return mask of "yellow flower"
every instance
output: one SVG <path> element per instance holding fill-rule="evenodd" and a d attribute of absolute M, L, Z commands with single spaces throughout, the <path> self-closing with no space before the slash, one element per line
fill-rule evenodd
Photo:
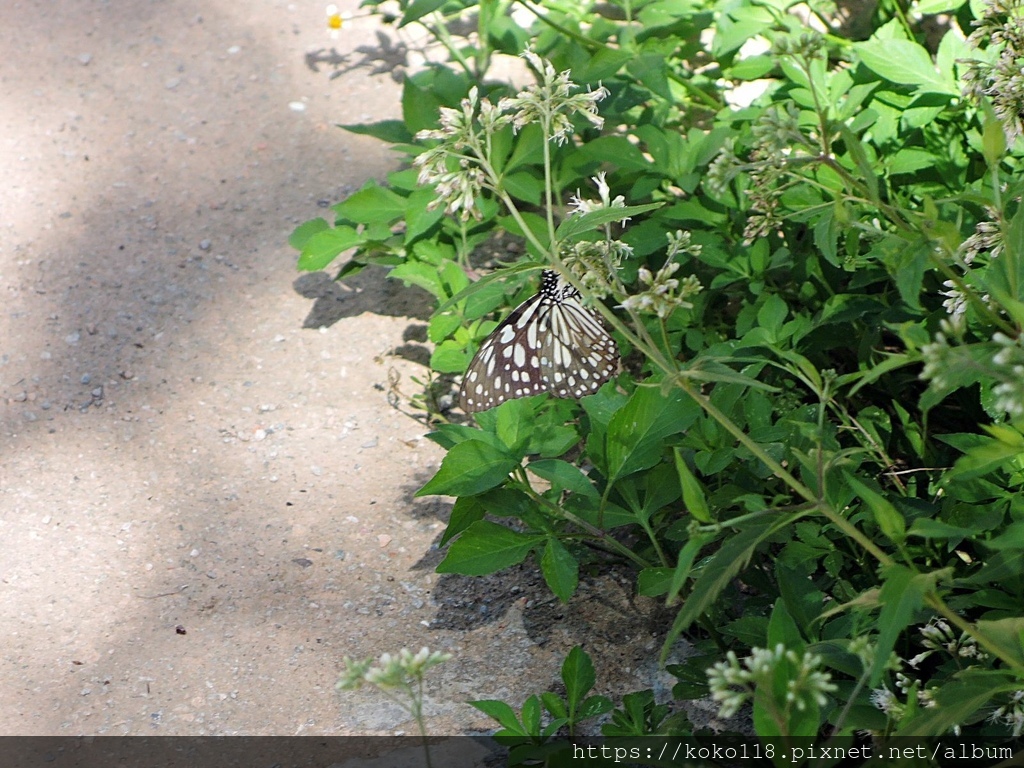
<path fill-rule="evenodd" d="M 327 25 L 331 30 L 339 30 L 342 26 L 342 18 L 338 8 L 335 4 L 331 4 L 326 7 Z"/>

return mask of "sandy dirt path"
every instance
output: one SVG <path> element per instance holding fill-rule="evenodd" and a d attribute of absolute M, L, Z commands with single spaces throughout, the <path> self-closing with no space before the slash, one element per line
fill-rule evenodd
<path fill-rule="evenodd" d="M 395 158 L 377 141 L 344 133 L 332 125 L 397 116 L 399 90 L 373 25 L 358 20 L 333 44 L 319 3 L 91 0 L 77 3 L 7 2 L 0 27 L 0 581 L 0 734 L 382 734 L 413 730 L 406 714 L 370 691 L 341 697 L 334 689 L 344 654 L 360 656 L 428 645 L 457 655 L 432 678 L 427 709 L 433 733 L 459 733 L 492 726 L 463 702 L 471 697 L 520 699 L 551 684 L 567 647 L 583 641 L 635 689 L 651 685 L 643 664 L 657 644 L 630 606 L 629 588 L 613 580 L 600 601 L 583 596 L 567 609 L 554 603 L 530 568 L 490 580 L 438 579 L 436 546 L 449 504 L 411 497 L 441 459 L 421 424 L 388 406 L 388 374 L 417 375 L 427 305 L 413 294 L 366 272 L 344 289 L 324 275 L 298 276 L 286 238 L 294 226 L 395 165 Z M 345 75 L 329 80 L 329 46 L 336 45 Z"/>

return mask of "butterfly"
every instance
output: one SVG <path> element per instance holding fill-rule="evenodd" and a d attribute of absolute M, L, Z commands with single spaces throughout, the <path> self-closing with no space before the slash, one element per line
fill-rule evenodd
<path fill-rule="evenodd" d="M 467 414 L 489 409 L 507 400 L 547 392 L 559 398 L 579 398 L 594 392 L 615 374 L 619 365 L 618 348 L 596 313 L 583 305 L 579 291 L 553 270 L 543 270 L 539 291 L 516 308 L 481 345 L 466 372 L 460 390 L 460 405 Z"/>

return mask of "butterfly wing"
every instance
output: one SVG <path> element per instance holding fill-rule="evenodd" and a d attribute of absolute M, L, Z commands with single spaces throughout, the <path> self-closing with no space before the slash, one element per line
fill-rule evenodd
<path fill-rule="evenodd" d="M 538 313 L 543 315 L 542 294 L 538 293 L 523 303 L 498 326 L 479 348 L 465 374 L 460 390 L 460 405 L 467 414 L 493 408 L 508 399 L 538 394 L 548 389 L 542 378 L 539 359 L 534 347 L 530 347 L 529 338 L 536 340 L 536 324 L 539 320 Z"/>
<path fill-rule="evenodd" d="M 509 399 L 549 392 L 556 397 L 579 398 L 594 392 L 618 370 L 618 352 L 614 341 L 604 328 L 597 314 L 582 305 L 579 293 L 552 271 L 545 271 L 539 292 L 519 306 L 483 343 L 468 368 L 460 390 L 460 405 L 467 414 L 489 409 Z"/>
<path fill-rule="evenodd" d="M 597 314 L 582 305 L 576 292 L 551 307 L 545 320 L 548 330 L 539 329 L 540 351 L 539 358 L 542 378 L 547 384 L 547 390 L 556 397 L 577 399 L 595 392 L 618 371 L 618 350 L 613 338 L 606 332 Z"/>

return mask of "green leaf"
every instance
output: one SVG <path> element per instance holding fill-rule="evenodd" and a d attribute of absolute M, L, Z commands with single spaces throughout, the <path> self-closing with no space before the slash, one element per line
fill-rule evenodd
<path fill-rule="evenodd" d="M 758 311 L 757 318 L 759 326 L 769 331 L 773 337 L 777 337 L 779 331 L 789 312 L 789 310 L 784 300 L 776 294 L 773 293 L 767 298 Z"/>
<path fill-rule="evenodd" d="M 781 560 L 777 560 L 775 570 L 780 592 L 787 611 L 801 631 L 803 638 L 809 641 L 817 641 L 819 628 L 817 622 L 825 604 L 825 595 L 815 587 L 805 568 L 792 568 Z"/>
<path fill-rule="evenodd" d="M 498 406 L 495 410 L 495 433 L 511 454 L 521 459 L 524 454 L 524 447 L 530 439 L 535 425 L 535 412 L 539 398 L 532 398 L 511 399 Z"/>
<path fill-rule="evenodd" d="M 1001 648 L 1003 652 L 1020 666 L 1024 668 L 1024 617 L 1017 616 L 995 620 L 978 620 L 975 625 L 979 632 L 988 638 Z"/>
<path fill-rule="evenodd" d="M 773 648 L 780 644 L 785 645 L 787 649 L 800 651 L 804 644 L 800 631 L 793 617 L 789 612 L 783 599 L 779 599 L 775 603 L 769 620 L 767 638 L 768 647 Z"/>
<path fill-rule="evenodd" d="M 363 224 L 388 224 L 404 216 L 407 199 L 371 181 L 344 201 L 333 208 L 338 215 L 352 222 Z"/>
<path fill-rule="evenodd" d="M 547 584 L 551 590 L 563 603 L 567 603 L 575 592 L 579 581 L 578 577 L 579 563 L 563 544 L 556 537 L 549 537 L 541 559 L 541 569 Z"/>
<path fill-rule="evenodd" d="M 349 132 L 360 135 L 368 135 L 391 144 L 405 144 L 413 142 L 413 135 L 401 120 L 384 120 L 373 123 L 365 124 L 346 124 L 338 126 Z"/>
<path fill-rule="evenodd" d="M 666 604 L 671 605 L 675 603 L 692 570 L 693 564 L 697 556 L 705 544 L 712 540 L 713 535 L 709 533 L 700 533 L 690 538 L 680 551 L 677 559 L 677 563 L 673 571 L 667 594 Z"/>
<path fill-rule="evenodd" d="M 846 148 L 856 165 L 861 177 L 868 186 L 869 198 L 873 201 L 879 200 L 879 191 L 877 175 L 868 157 L 867 152 L 861 139 L 845 124 L 839 124 L 839 130 Z"/>
<path fill-rule="evenodd" d="M 955 11 L 962 7 L 968 0 L 922 0 L 913 6 L 913 12 L 922 15 L 930 15 L 948 13 Z"/>
<path fill-rule="evenodd" d="M 323 269 L 342 252 L 363 243 L 363 237 L 352 227 L 342 225 L 332 229 L 323 230 L 312 235 L 305 240 L 298 262 L 298 269 L 305 271 L 315 271 Z"/>
<path fill-rule="evenodd" d="M 452 447 L 442 461 L 438 472 L 415 494 L 417 497 L 427 495 L 447 495 L 458 496 L 478 494 L 502 484 L 513 469 L 519 465 L 519 460 L 505 452 L 479 440 L 467 440 Z"/>
<path fill-rule="evenodd" d="M 614 709 L 614 703 L 608 698 L 604 696 L 596 695 L 587 698 L 583 701 L 575 715 L 575 719 L 577 722 L 604 714 Z"/>
<path fill-rule="evenodd" d="M 398 26 L 401 27 L 418 20 L 424 16 L 441 8 L 448 0 L 413 0 L 404 13 Z"/>
<path fill-rule="evenodd" d="M 568 491 L 585 496 L 596 501 L 600 498 L 600 494 L 591 482 L 578 467 L 563 460 L 555 459 L 543 459 L 529 463 L 527 467 L 530 472 L 550 482 L 553 489 L 559 492 Z"/>
<path fill-rule="evenodd" d="M 610 163 L 625 171 L 647 171 L 652 170 L 652 165 L 643 155 L 641 151 L 624 136 L 605 136 L 585 143 L 577 150 L 581 158 L 604 163 Z"/>
<path fill-rule="evenodd" d="M 450 339 L 446 339 L 436 346 L 430 357 L 430 366 L 435 372 L 454 374 L 463 373 L 469 365 L 471 358 L 462 344 Z"/>
<path fill-rule="evenodd" d="M 727 540 L 703 568 L 694 584 L 689 596 L 680 609 L 666 637 L 661 654 L 663 662 L 676 638 L 706 611 L 735 576 L 745 569 L 756 548 L 780 526 L 781 520 L 773 524 L 763 524 L 742 530 Z M 795 520 L 795 516 L 790 516 L 787 521 Z"/>
<path fill-rule="evenodd" d="M 402 119 L 410 133 L 414 134 L 421 130 L 435 128 L 438 123 L 439 108 L 443 105 L 442 99 L 432 91 L 433 72 L 428 71 L 405 79 L 403 86 L 402 99 Z"/>
<path fill-rule="evenodd" d="M 867 67 L 886 79 L 895 83 L 918 86 L 918 92 L 935 93 L 959 97 L 960 93 L 955 83 L 938 72 L 927 49 L 915 42 L 904 39 L 891 39 L 885 40 L 874 38 L 868 41 L 853 44 L 853 49 Z"/>
<path fill-rule="evenodd" d="M 661 203 L 620 207 L 604 208 L 580 215 L 574 215 L 564 220 L 556 230 L 556 237 L 561 240 L 566 240 L 597 229 L 611 223 L 621 221 L 626 218 L 644 213 L 661 207 Z"/>
<path fill-rule="evenodd" d="M 289 245 L 297 250 L 301 250 L 310 237 L 322 231 L 330 229 L 330 225 L 324 218 L 320 217 L 307 221 L 295 228 L 289 238 Z"/>
<path fill-rule="evenodd" d="M 527 732 L 523 728 L 514 711 L 506 702 L 499 700 L 479 700 L 467 702 L 472 706 L 498 722 L 508 732 L 500 735 L 515 735 L 528 736 Z"/>
<path fill-rule="evenodd" d="M 579 646 L 575 646 L 568 654 L 562 666 L 561 676 L 566 688 L 566 697 L 569 704 L 570 718 L 572 719 L 576 710 L 586 695 L 594 686 L 596 679 L 595 669 L 589 655 Z"/>
<path fill-rule="evenodd" d="M 1006 152 L 1006 137 L 1002 125 L 998 119 L 991 115 L 986 115 L 983 130 L 982 145 L 984 157 L 988 166 L 993 169 L 998 166 Z"/>
<path fill-rule="evenodd" d="M 408 261 L 393 268 L 389 274 L 390 278 L 401 280 L 405 283 L 418 286 L 439 299 L 444 299 L 447 295 L 436 267 L 430 264 L 413 261 Z"/>
<path fill-rule="evenodd" d="M 638 387 L 623 407 L 612 417 L 608 428 L 606 453 L 610 483 L 633 472 L 652 467 L 661 460 L 666 437 L 683 431 L 695 422 L 699 413 L 699 406 L 681 391 L 675 388 L 667 395 L 662 395 L 659 389 L 649 386 Z"/>
<path fill-rule="evenodd" d="M 865 503 L 871 510 L 875 520 L 884 535 L 891 541 L 898 544 L 904 540 L 906 535 L 906 525 L 902 514 L 884 497 L 853 476 L 848 473 L 847 481 L 852 489 Z"/>
<path fill-rule="evenodd" d="M 922 607 L 924 595 L 934 587 L 933 578 L 926 574 L 918 574 L 905 566 L 894 564 L 884 570 L 884 582 L 878 596 L 883 605 L 876 625 L 880 628 L 874 662 L 871 669 L 869 685 L 875 688 L 881 678 L 900 633 L 915 619 L 915 613 Z"/>
<path fill-rule="evenodd" d="M 531 695 L 525 700 L 521 710 L 521 718 L 524 728 L 533 736 L 540 734 L 541 712 L 541 706 L 539 698 L 535 695 Z"/>
<path fill-rule="evenodd" d="M 487 575 L 519 563 L 536 547 L 545 540 L 541 535 L 520 533 L 484 519 L 471 524 L 450 547 L 446 556 L 437 567 L 438 573 L 456 573 L 473 576 Z"/>
<path fill-rule="evenodd" d="M 464 496 L 457 499 L 452 508 L 446 528 L 437 546 L 443 546 L 474 523 L 484 518 L 487 511 L 476 496 Z"/>
<path fill-rule="evenodd" d="M 934 695 L 934 706 L 919 709 L 916 715 L 906 722 L 892 736 L 896 738 L 907 736 L 919 739 L 925 737 L 940 737 L 948 734 L 954 727 L 971 720 L 1001 689 L 1005 690 L 1011 682 L 1005 674 L 991 671 L 968 670 L 956 674 L 953 679 L 936 688 Z"/>
<path fill-rule="evenodd" d="M 934 247 L 930 242 L 920 241 L 914 244 L 904 244 L 901 250 L 895 254 L 893 259 L 887 261 L 887 265 L 896 282 L 896 286 L 904 302 L 913 309 L 921 310 L 920 298 L 925 270 L 929 265 L 929 258 Z"/>
<path fill-rule="evenodd" d="M 667 593 L 669 589 L 674 571 L 672 568 L 645 568 L 638 573 L 637 582 L 637 593 L 644 596 L 653 597 L 657 597 Z"/>
<path fill-rule="evenodd" d="M 414 191 L 407 200 L 405 218 L 406 224 L 405 241 L 407 245 L 414 242 L 428 232 L 443 219 L 445 214 L 442 205 L 430 210 L 427 206 L 436 198 L 436 192 L 431 188 L 421 188 Z"/>
<path fill-rule="evenodd" d="M 722 634 L 736 639 L 750 646 L 766 647 L 768 632 L 768 618 L 763 616 L 745 616 L 731 622 L 720 629 Z"/>
<path fill-rule="evenodd" d="M 953 539 L 960 540 L 978 535 L 978 531 L 951 525 L 940 520 L 920 517 L 914 520 L 906 536 L 915 536 L 928 539 Z"/>
<path fill-rule="evenodd" d="M 674 448 L 674 454 L 675 464 L 679 479 L 683 500 L 687 510 L 693 518 L 702 523 L 711 524 L 713 519 L 709 509 L 703 487 L 697 479 L 691 472 L 683 457 L 679 448 Z"/>

